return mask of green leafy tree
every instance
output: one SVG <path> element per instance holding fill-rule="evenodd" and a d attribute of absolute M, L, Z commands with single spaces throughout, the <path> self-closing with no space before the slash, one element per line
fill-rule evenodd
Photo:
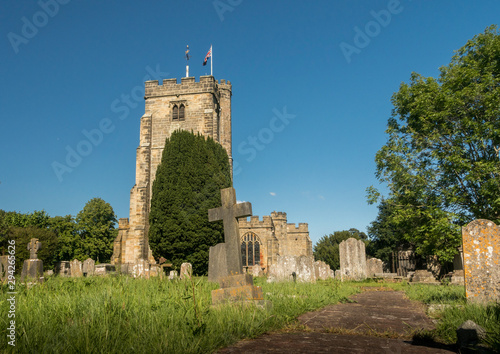
<path fill-rule="evenodd" d="M 368 238 L 366 234 L 354 228 L 349 229 L 351 230 L 336 231 L 332 234 L 323 236 L 314 246 L 313 253 L 315 260 L 319 260 L 323 261 L 329 265 L 331 269 L 336 270 L 340 268 L 339 244 L 343 241 L 348 239 L 353 238 L 367 242 Z"/>
<path fill-rule="evenodd" d="M 206 274 L 208 270 L 208 261 L 209 247 L 223 241 L 223 229 L 222 222 L 208 222 L 208 209 L 221 206 L 220 189 L 231 186 L 230 166 L 228 157 L 224 148 L 212 139 L 185 131 L 176 131 L 166 141 L 161 163 L 158 167 L 153 185 L 150 215 L 149 220 L 149 243 L 155 258 L 163 257 L 172 262 L 174 267 L 179 268 L 182 262 L 190 262 L 193 266 L 193 273 L 198 274 Z"/>
<path fill-rule="evenodd" d="M 69 261 L 75 259 L 75 254 L 82 255 L 82 244 L 75 220 L 71 214 L 63 217 L 61 216 L 52 217 L 50 220 L 50 229 L 56 233 L 58 237 L 58 247 L 56 251 L 57 252 L 56 256 L 59 261 Z"/>
<path fill-rule="evenodd" d="M 499 161 L 500 139 L 500 36 L 497 27 L 491 26 L 471 40 L 454 55 L 449 65 L 441 68 L 439 78 L 425 77 L 413 72 L 409 83 L 403 83 L 391 99 L 394 107 L 387 129 L 388 141 L 376 155 L 377 170 L 376 174 L 380 181 L 388 184 L 390 192 L 387 202 L 392 204 L 391 221 L 398 229 L 404 230 L 404 239 L 415 244 L 418 253 L 423 255 L 436 254 L 443 261 L 451 261 L 460 242 L 460 226 L 476 218 L 486 218 L 498 223 L 500 219 L 500 166 Z M 369 188 L 369 201 L 374 202 L 378 196 L 378 191 Z"/>
<path fill-rule="evenodd" d="M 109 262 L 113 251 L 113 242 L 116 237 L 117 233 L 115 226 L 117 222 L 116 216 L 111 205 L 100 198 L 92 198 L 77 215 L 76 220 L 79 235 L 81 239 L 79 247 L 75 251 L 74 257 L 83 260 L 89 257 L 100 262 Z"/>

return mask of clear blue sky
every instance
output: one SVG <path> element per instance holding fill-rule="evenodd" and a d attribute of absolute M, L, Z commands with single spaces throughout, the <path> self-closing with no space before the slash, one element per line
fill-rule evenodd
<path fill-rule="evenodd" d="M 366 204 L 365 188 L 376 185 L 374 155 L 387 139 L 384 132 L 391 112 L 391 96 L 413 71 L 428 76 L 437 76 L 439 66 L 448 64 L 453 53 L 471 38 L 499 20 L 500 1 L 341 0 L 289 1 L 237 0 L 91 1 L 75 0 L 2 1 L 0 5 L 0 76 L 0 110 L 2 126 L 0 133 L 0 210 L 27 212 L 44 209 L 51 215 L 76 215 L 91 198 L 100 197 L 111 204 L 118 217 L 129 217 L 129 193 L 135 178 L 135 154 L 139 141 L 139 124 L 144 108 L 143 93 L 145 79 L 181 78 L 185 73 L 184 49 L 188 43 L 191 49 L 191 76 L 210 75 L 210 67 L 201 65 L 207 50 L 213 45 L 215 78 L 232 81 L 233 156 L 238 166 L 234 180 L 238 200 L 252 202 L 254 215 L 267 215 L 274 210 L 287 212 L 289 222 L 308 222 L 312 242 L 333 231 L 354 228 L 364 231 L 377 215 L 377 208 Z M 105 134 L 98 144 L 59 179 L 52 168 L 55 161 L 66 165 L 67 148 L 74 149 L 88 138 L 81 132 L 95 130 L 106 117 L 113 122 L 113 131 Z M 276 126 L 276 112 L 288 115 L 288 125 Z M 257 138 L 258 149 L 249 144 Z"/>

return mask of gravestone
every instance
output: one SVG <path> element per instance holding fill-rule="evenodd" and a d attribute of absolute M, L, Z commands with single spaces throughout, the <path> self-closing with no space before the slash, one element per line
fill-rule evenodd
<path fill-rule="evenodd" d="M 231 187 L 221 190 L 221 207 L 208 210 L 208 217 L 210 222 L 222 220 L 224 227 L 224 236 L 225 242 L 210 248 L 209 259 L 209 281 L 218 281 L 220 285 L 220 289 L 212 290 L 212 304 L 215 305 L 223 302 L 232 301 L 253 301 L 254 303 L 263 302 L 263 296 L 261 287 L 253 286 L 253 277 L 249 274 L 243 274 L 243 270 L 240 247 L 240 236 L 237 218 L 252 216 L 252 208 L 249 202 L 236 204 L 235 189 Z"/>
<path fill-rule="evenodd" d="M 70 277 L 71 275 L 71 263 L 68 261 L 60 261 L 62 262 L 58 262 L 56 265 L 55 271 L 56 275 L 63 277 Z"/>
<path fill-rule="evenodd" d="M 238 218 L 252 216 L 252 210 L 251 203 L 247 202 L 238 204 L 236 202 L 235 190 L 232 188 L 221 189 L 221 199 L 222 205 L 221 207 L 208 210 L 208 217 L 210 222 L 222 220 L 224 227 L 224 236 L 225 242 L 209 248 L 209 263 L 208 280 L 215 282 L 220 278 L 231 275 L 242 274 L 243 271 L 240 247 L 240 240 L 238 222 Z"/>
<path fill-rule="evenodd" d="M 255 277 L 258 277 L 262 275 L 262 268 L 260 264 L 255 264 L 251 267 L 250 268 L 250 274 Z"/>
<path fill-rule="evenodd" d="M 268 282 L 290 281 L 305 282 L 316 282 L 316 271 L 313 256 L 277 256 L 275 263 L 269 266 L 268 277 Z"/>
<path fill-rule="evenodd" d="M 26 278 L 32 281 L 39 282 L 43 282 L 43 264 L 42 260 L 38 259 L 37 253 L 41 248 L 41 242 L 39 242 L 37 238 L 32 238 L 30 242 L 27 247 L 30 252 L 30 259 L 24 261 L 23 266 L 21 277 L 21 282 L 23 282 Z"/>
<path fill-rule="evenodd" d="M 75 259 L 70 262 L 70 271 L 71 277 L 82 277 L 83 275 L 82 262 L 77 259 Z"/>
<path fill-rule="evenodd" d="M 102 263 L 94 266 L 94 275 L 98 276 L 102 276 L 110 274 L 115 274 L 116 272 L 116 266 L 112 264 L 106 264 Z"/>
<path fill-rule="evenodd" d="M 375 258 L 370 258 L 366 260 L 367 270 L 367 277 L 376 277 L 376 273 L 377 274 L 383 273 L 383 261 L 379 259 Z"/>
<path fill-rule="evenodd" d="M 147 260 L 143 259 L 140 259 L 135 261 L 132 265 L 132 276 L 135 278 L 140 277 L 149 278 L 150 276 L 150 264 Z"/>
<path fill-rule="evenodd" d="M 169 275 L 168 279 L 169 277 L 169 280 L 173 280 L 178 278 L 178 274 L 176 270 L 171 270 L 173 271 L 170 271 Z"/>
<path fill-rule="evenodd" d="M 331 276 L 331 270 L 329 265 L 322 261 L 316 261 L 315 263 L 314 261 L 315 277 L 317 279 L 326 280 L 330 278 Z"/>
<path fill-rule="evenodd" d="M 462 229 L 463 253 L 465 282 L 467 301 L 475 303 L 483 303 L 500 301 L 500 227 L 491 221 L 483 219 L 479 219 L 473 221 Z"/>
<path fill-rule="evenodd" d="M 95 272 L 95 261 L 90 258 L 87 258 L 83 263 L 83 274 L 87 276 L 93 276 Z"/>
<path fill-rule="evenodd" d="M 181 264 L 180 275 L 180 279 L 191 279 L 192 273 L 192 267 L 191 263 L 183 263 Z"/>
<path fill-rule="evenodd" d="M 366 278 L 366 260 L 365 243 L 362 241 L 354 238 L 350 238 L 339 243 L 340 262 L 341 280 L 362 280 Z"/>
<path fill-rule="evenodd" d="M 438 284 L 440 284 L 440 282 L 436 280 L 436 279 L 433 274 L 433 273 L 427 270 L 415 270 L 411 276 L 410 281 L 414 283 Z"/>

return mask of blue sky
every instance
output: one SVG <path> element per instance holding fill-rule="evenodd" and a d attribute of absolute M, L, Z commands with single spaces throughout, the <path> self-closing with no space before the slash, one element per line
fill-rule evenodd
<path fill-rule="evenodd" d="M 500 1 L 340 0 L 336 1 L 190 0 L 149 1 L 44 0 L 36 1 L 3 1 L 0 5 L 0 110 L 2 126 L 0 130 L 0 209 L 25 212 L 44 209 L 51 215 L 76 215 L 91 198 L 100 197 L 111 204 L 118 217 L 129 217 L 129 193 L 135 181 L 135 152 L 139 142 L 139 123 L 144 110 L 144 79 L 180 78 L 185 75 L 184 49 L 188 43 L 191 49 L 190 74 L 197 78 L 210 73 L 210 67 L 201 65 L 207 50 L 213 45 L 215 78 L 232 81 L 233 157 L 237 165 L 234 180 L 238 200 L 251 201 L 254 215 L 267 215 L 274 210 L 287 212 L 289 222 L 307 222 L 313 242 L 333 231 L 355 228 L 363 231 L 376 218 L 377 208 L 366 203 L 366 187 L 379 184 L 375 178 L 375 154 L 386 141 L 385 128 L 391 113 L 391 96 L 413 71 L 426 76 L 437 76 L 439 67 L 449 63 L 454 51 L 488 26 L 499 22 Z M 88 139 L 83 132 L 97 129 L 107 117 L 113 124 L 84 156 L 58 178 L 53 167 L 55 162 L 64 164 L 69 150 Z M 276 128 L 273 124 L 279 116 L 286 117 L 288 124 Z M 117 112 L 112 105 L 127 108 Z"/>

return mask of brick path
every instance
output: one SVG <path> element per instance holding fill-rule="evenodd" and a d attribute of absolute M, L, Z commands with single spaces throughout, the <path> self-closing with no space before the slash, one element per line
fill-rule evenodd
<path fill-rule="evenodd" d="M 419 303 L 406 299 L 403 292 L 397 291 L 382 291 L 381 287 L 362 292 L 350 298 L 355 302 L 350 303 L 331 305 L 317 311 L 306 313 L 299 317 L 299 324 L 306 326 L 304 330 L 292 332 L 269 333 L 253 340 L 243 340 L 232 346 L 222 349 L 217 353 L 377 353 L 454 353 L 453 348 L 436 343 L 418 345 L 412 344 L 411 339 L 413 333 L 421 329 L 433 329 L 433 323 L 425 314 L 424 306 Z"/>

